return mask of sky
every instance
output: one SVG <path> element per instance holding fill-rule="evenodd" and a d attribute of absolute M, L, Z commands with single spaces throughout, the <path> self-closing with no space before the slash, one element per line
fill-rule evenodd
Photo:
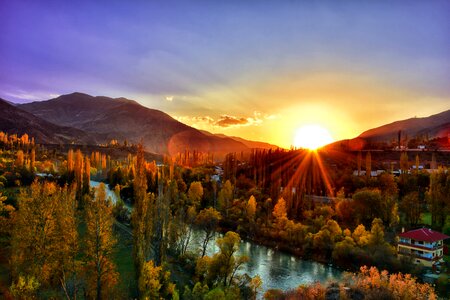
<path fill-rule="evenodd" d="M 305 125 L 316 124 L 327 129 L 335 140 L 353 138 L 368 129 L 401 119 L 426 116 L 450 109 L 450 1 L 370 1 L 366 0 L 344 1 L 266 1 L 262 0 L 234 1 L 137 1 L 13 1 L 3 0 L 0 6 L 0 97 L 17 103 L 44 100 L 77 91 L 90 94 L 133 99 L 148 107 L 162 110 L 177 119 L 199 129 L 273 143 L 283 147 L 292 146 L 297 130 Z"/>

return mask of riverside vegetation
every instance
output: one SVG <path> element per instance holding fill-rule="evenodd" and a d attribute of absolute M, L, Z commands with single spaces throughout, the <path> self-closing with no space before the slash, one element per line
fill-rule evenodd
<path fill-rule="evenodd" d="M 296 157 L 309 155 L 299 151 L 255 151 L 246 157 L 230 154 L 223 160 L 222 175 L 211 161 L 188 160 L 189 154 L 178 158 L 164 157 L 160 163 L 146 161 L 142 146 L 134 146 L 136 151 L 125 157 L 111 157 L 99 151 L 87 153 L 82 148 L 67 153 L 36 144 L 26 135 L 21 137 L 0 133 L 0 225 L 1 230 L 0 293 L 4 298 L 31 299 L 117 299 L 130 298 L 153 299 L 252 299 L 263 296 L 268 299 L 432 299 L 437 297 L 433 287 L 414 278 L 423 271 L 406 260 L 396 259 L 395 234 L 401 227 L 413 227 L 419 224 L 424 213 L 430 213 L 433 227 L 448 233 L 450 226 L 448 218 L 450 177 L 444 167 L 431 174 L 416 172 L 395 177 L 387 173 L 375 178 L 356 176 L 343 172 L 329 175 L 338 191 L 337 196 L 327 203 L 319 203 L 307 198 L 309 194 L 327 194 L 327 177 L 314 175 L 315 158 L 311 158 L 310 166 L 300 175 L 293 167 Z M 242 238 L 275 247 L 302 257 L 333 264 L 356 273 L 338 282 L 300 286 L 293 291 L 261 290 L 262 280 L 259 276 L 252 277 L 240 271 L 249 258 L 235 254 Z M 105 182 L 116 194 L 119 201 L 113 204 L 106 196 L 105 185 L 92 189 L 89 185 L 91 178 Z M 197 252 L 190 249 L 194 229 L 203 232 L 201 247 Z M 206 250 L 218 230 L 225 234 L 216 240 L 218 252 L 208 255 Z M 446 281 L 437 285 L 437 290 L 445 293 Z M 124 269 L 121 264 L 127 265 L 126 277 L 118 271 Z M 366 161 L 366 168 L 370 169 L 370 156 Z M 120 247 L 122 258 L 115 255 Z M 131 214 L 125 203 L 133 207 Z M 407 166 L 407 158 L 403 157 L 403 164 Z"/>

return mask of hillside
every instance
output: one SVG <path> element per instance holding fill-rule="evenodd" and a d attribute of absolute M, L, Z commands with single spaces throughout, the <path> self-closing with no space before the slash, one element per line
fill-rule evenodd
<path fill-rule="evenodd" d="M 17 107 L 2 99 L 0 99 L 0 130 L 8 133 L 21 135 L 25 133 L 35 138 L 36 142 L 46 144 L 51 143 L 55 144 L 64 143 L 89 144 L 96 143 L 96 139 L 83 131 L 78 129 L 63 126 L 59 126 L 49 122 Z"/>
<path fill-rule="evenodd" d="M 389 142 L 398 138 L 398 132 L 401 131 L 402 138 L 403 137 L 413 138 L 417 136 L 427 136 L 429 139 L 441 137 L 446 137 L 450 132 L 450 109 L 441 113 L 421 118 L 414 118 L 398 121 L 365 131 L 359 137 L 372 142 Z"/>
<path fill-rule="evenodd" d="M 214 134 L 204 130 L 200 131 L 205 134 L 222 138 L 230 138 L 234 140 L 242 143 L 249 148 L 254 149 L 258 148 L 259 149 L 277 149 L 281 147 L 275 145 L 264 142 L 256 141 L 249 140 L 234 136 L 228 136 L 224 134 Z"/>
<path fill-rule="evenodd" d="M 206 152 L 225 153 L 236 151 L 245 151 L 249 148 L 242 143 L 232 139 L 206 135 L 201 132 L 174 119 L 165 113 L 158 110 L 147 108 L 134 101 L 122 98 L 96 97 L 81 93 L 73 93 L 45 101 L 23 104 L 19 107 L 37 116 L 62 126 L 70 126 L 87 132 L 103 142 L 107 142 L 112 139 L 125 140 L 134 143 L 143 142 L 147 151 L 158 153 L 169 153 L 173 154 L 188 149 Z"/>

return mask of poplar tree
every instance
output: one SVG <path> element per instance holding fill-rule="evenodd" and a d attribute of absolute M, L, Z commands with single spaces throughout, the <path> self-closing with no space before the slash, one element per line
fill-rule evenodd
<path fill-rule="evenodd" d="M 86 272 L 87 291 L 89 298 L 102 299 L 109 299 L 114 293 L 114 288 L 118 281 L 118 274 L 115 266 L 112 260 L 113 249 L 116 242 L 113 233 L 113 224 L 114 220 L 112 214 L 112 205 L 109 199 L 106 198 L 106 189 L 102 182 L 95 192 L 95 198 L 87 201 L 85 210 L 86 232 L 85 238 Z"/>
<path fill-rule="evenodd" d="M 155 200 L 154 194 L 147 194 L 147 182 L 145 166 L 146 165 L 143 146 L 139 144 L 136 158 L 135 177 L 133 181 L 134 197 L 134 208 L 132 214 L 131 222 L 133 227 L 133 256 L 136 274 L 136 280 L 139 281 L 140 275 L 145 262 L 150 260 L 152 231 L 153 227 L 152 212 L 153 207 L 152 206 Z"/>
<path fill-rule="evenodd" d="M 367 179 L 370 179 L 371 175 L 371 155 L 370 150 L 366 155 L 366 175 Z"/>

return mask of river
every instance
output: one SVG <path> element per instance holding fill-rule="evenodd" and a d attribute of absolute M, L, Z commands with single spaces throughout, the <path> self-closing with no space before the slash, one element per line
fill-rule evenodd
<path fill-rule="evenodd" d="M 263 283 L 262 290 L 275 289 L 288 290 L 296 288 L 301 284 L 308 284 L 318 281 L 324 283 L 330 280 L 339 280 L 342 276 L 342 271 L 330 266 L 313 261 L 303 260 L 287 253 L 248 241 L 242 241 L 239 248 L 237 255 L 245 255 L 249 257 L 249 261 L 242 268 L 240 272 L 245 273 L 252 277 L 258 274 L 261 278 Z M 201 231 L 195 231 L 189 249 L 196 250 L 200 248 L 202 237 Z M 209 244 L 207 251 L 207 255 L 211 255 L 219 251 L 214 239 Z M 108 188 L 106 184 L 107 194 L 111 198 L 113 202 L 118 201 L 115 193 Z M 91 181 L 91 187 L 99 186 L 99 182 Z M 216 239 L 221 235 L 217 234 Z"/>
<path fill-rule="evenodd" d="M 308 260 L 304 260 L 287 253 L 273 249 L 263 245 L 259 245 L 250 241 L 242 240 L 237 255 L 245 255 L 249 257 L 249 261 L 241 268 L 240 273 L 246 273 L 251 277 L 259 275 L 263 281 L 262 290 L 275 289 L 287 290 L 294 289 L 301 284 L 306 284 L 313 283 L 317 281 L 324 283 L 331 280 L 338 281 L 342 276 L 342 271 L 331 266 Z M 202 241 L 202 232 L 195 231 L 189 249 L 194 250 L 199 249 Z M 220 250 L 214 241 L 222 235 L 216 233 L 216 238 L 209 243 L 207 251 L 207 255 L 211 256 Z"/>

